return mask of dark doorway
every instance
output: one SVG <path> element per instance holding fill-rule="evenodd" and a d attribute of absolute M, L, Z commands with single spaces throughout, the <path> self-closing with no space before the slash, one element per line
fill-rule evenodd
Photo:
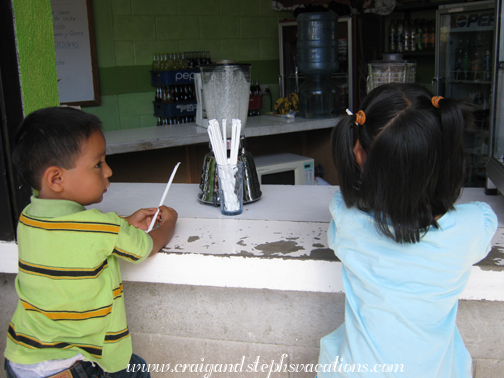
<path fill-rule="evenodd" d="M 15 131 L 23 118 L 23 107 L 19 76 L 13 9 L 11 0 L 0 1 L 0 121 L 0 227 L 0 240 L 15 240 L 15 230 L 20 212 L 29 202 L 31 191 L 30 187 L 13 171 L 11 160 L 11 148 L 15 135 Z"/>

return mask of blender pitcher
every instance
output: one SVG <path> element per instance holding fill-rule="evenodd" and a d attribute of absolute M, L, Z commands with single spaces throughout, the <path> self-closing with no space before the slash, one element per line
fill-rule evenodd
<path fill-rule="evenodd" d="M 203 102 L 206 114 L 208 120 L 215 119 L 221 124 L 223 119 L 227 119 L 227 137 L 231 137 L 231 131 L 232 119 L 241 119 L 242 130 L 246 127 L 250 95 L 250 88 L 251 64 L 217 64 L 213 65 L 200 66 L 202 85 Z"/>

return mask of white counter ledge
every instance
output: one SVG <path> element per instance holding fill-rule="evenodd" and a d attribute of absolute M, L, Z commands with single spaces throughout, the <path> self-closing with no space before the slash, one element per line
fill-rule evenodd
<path fill-rule="evenodd" d="M 175 236 L 161 252 L 140 265 L 122 264 L 123 280 L 225 287 L 232 287 L 321 292 L 343 292 L 341 276 L 341 264 L 327 245 L 327 230 L 330 217 L 328 206 L 331 197 L 338 188 L 330 186 L 261 186 L 263 196 L 259 201 L 245 205 L 243 214 L 231 217 L 221 216 L 219 208 L 198 202 L 199 185 L 194 184 L 173 184 L 164 204 L 176 209 L 179 215 Z M 477 200 L 488 202 L 499 216 L 499 230 L 493 241 L 494 248 L 487 258 L 472 268 L 470 281 L 462 296 L 465 299 L 480 299 L 504 301 L 504 236 L 504 196 L 485 196 L 482 189 L 466 188 L 460 202 Z M 156 207 L 166 184 L 112 183 L 102 203 L 93 206 L 105 212 L 114 211 L 121 215 L 128 215 L 142 207 Z M 1 243 L 0 248 L 0 272 L 17 273 L 17 249 L 15 243 Z"/>
<path fill-rule="evenodd" d="M 206 128 L 198 126 L 194 123 L 187 124 L 160 126 L 133 129 L 110 131 L 105 132 L 107 144 L 106 155 L 163 148 L 196 144 L 209 142 L 209 140 Z M 243 133 L 247 137 L 253 137 L 286 133 L 328 128 L 332 128 L 337 122 L 337 118 L 321 119 L 306 119 L 302 118 L 290 119 L 282 117 L 264 115 L 262 116 L 255 116 L 247 118 L 247 123 Z"/>

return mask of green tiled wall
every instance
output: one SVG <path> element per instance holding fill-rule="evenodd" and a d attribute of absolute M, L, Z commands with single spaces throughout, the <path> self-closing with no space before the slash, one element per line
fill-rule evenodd
<path fill-rule="evenodd" d="M 293 18 L 292 13 L 272 11 L 272 0 L 93 0 L 96 41 L 102 104 L 96 107 L 88 107 L 83 109 L 102 118 L 105 130 L 113 130 L 154 126 L 157 120 L 153 115 L 153 102 L 155 90 L 150 84 L 150 69 L 153 53 L 160 52 L 193 51 L 209 51 L 213 60 L 230 59 L 252 64 L 252 79 L 259 79 L 261 84 L 269 84 L 273 95 L 273 102 L 278 96 L 279 53 L 278 48 L 278 20 Z M 264 106 L 269 110 L 269 100 L 265 98 L 268 104 Z"/>

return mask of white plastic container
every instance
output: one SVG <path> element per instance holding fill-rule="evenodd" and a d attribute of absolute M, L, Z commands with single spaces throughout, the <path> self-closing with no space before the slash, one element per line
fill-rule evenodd
<path fill-rule="evenodd" d="M 402 61 L 393 60 L 389 61 L 374 61 L 368 64 L 367 91 L 369 93 L 375 88 L 383 84 L 394 82 L 397 83 L 414 83 L 416 79 L 416 62 L 410 61 Z"/>

